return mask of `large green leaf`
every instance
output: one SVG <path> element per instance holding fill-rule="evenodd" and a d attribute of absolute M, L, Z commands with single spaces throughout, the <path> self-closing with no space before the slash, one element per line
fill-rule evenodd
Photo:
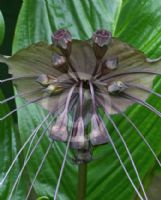
<path fill-rule="evenodd" d="M 20 147 L 20 141 L 19 134 L 15 127 L 12 117 L 12 115 L 5 120 L 4 121 L 0 121 L 0 173 L 0 180 L 1 182 L 4 177 L 6 172 L 10 166 L 12 161 L 15 157 L 17 154 L 18 150 Z M 21 159 L 17 160 L 11 172 L 6 180 L 3 184 L 4 185 L 0 185 L 0 199 L 7 199 L 9 195 L 9 191 L 11 191 L 15 178 L 18 174 L 21 167 L 22 162 L 22 156 Z M 19 200 L 25 197 L 27 189 L 25 185 L 26 182 L 27 184 L 27 178 L 22 178 L 22 180 L 21 184 L 19 188 L 18 196 L 13 200 Z M 8 106 L 4 104 L 5 105 L 0 104 L 0 117 L 4 116 L 5 114 L 9 112 L 9 110 Z M 4 98 L 1 91 L 0 92 L 0 100 L 4 99 Z"/>
<path fill-rule="evenodd" d="M 117 0 L 89 1 L 84 0 L 80 1 L 48 0 L 45 1 L 41 0 L 28 0 L 24 1 L 17 25 L 13 49 L 14 52 L 34 42 L 44 40 L 50 42 L 52 32 L 59 28 L 65 27 L 69 29 L 74 37 L 84 39 L 91 37 L 93 31 L 99 28 L 105 28 L 111 30 L 114 35 L 142 50 L 148 55 L 153 57 L 160 56 L 161 52 L 159 48 L 160 44 L 161 15 L 160 11 L 161 7 L 161 1 L 157 0 L 126 0 L 122 1 Z M 132 199 L 135 195 L 134 191 L 122 169 L 112 149 L 111 144 L 95 149 L 95 155 L 105 155 L 90 163 L 88 169 L 88 178 L 87 199 L 101 199 L 116 200 Z M 155 163 L 154 159 L 143 142 L 138 136 L 126 120 L 119 116 L 114 118 L 122 134 L 126 140 L 135 162 L 142 180 L 148 176 L 152 169 Z M 45 195 L 52 198 L 54 187 L 56 186 L 58 174 L 60 169 L 61 163 L 65 149 L 65 145 L 55 144 L 56 148 L 51 151 L 39 176 L 34 186 L 34 190 L 37 196 L 41 196 Z M 160 122 L 159 118 L 147 110 L 139 106 L 135 106 L 127 112 L 133 121 L 146 137 L 157 154 L 161 153 L 161 144 L 159 128 L 160 128 Z M 22 141 L 25 141 L 32 131 L 42 120 L 45 114 L 43 110 L 39 107 L 33 105 L 24 110 L 19 111 L 19 124 Z M 68 161 L 63 176 L 59 193 L 59 199 L 76 199 L 76 171 L 77 167 Z M 28 165 L 29 178 L 32 179 L 39 164 L 49 143 L 47 136 L 38 148 L 36 152 Z M 137 180 L 124 148 L 122 144 L 111 126 L 109 126 L 110 132 L 116 144 L 117 148 L 120 154 L 135 182 L 138 186 Z M 149 99 L 149 103 L 156 106 L 157 109 L 161 108 L 161 101 L 153 95 Z M 155 89 L 159 92 L 160 79 L 155 80 Z M 20 100 L 17 103 L 19 106 L 22 102 Z"/>

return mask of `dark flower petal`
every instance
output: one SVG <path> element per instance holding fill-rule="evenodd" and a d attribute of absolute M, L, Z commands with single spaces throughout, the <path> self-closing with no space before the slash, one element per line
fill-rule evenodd
<path fill-rule="evenodd" d="M 66 99 L 69 91 L 68 90 L 61 93 L 50 96 L 49 97 L 44 99 L 39 102 L 39 103 L 42 107 L 50 112 L 54 112 L 53 113 L 57 110 L 60 109 L 58 110 L 62 110 L 64 105 L 65 105 Z"/>
<path fill-rule="evenodd" d="M 80 78 L 81 79 L 86 80 L 90 79 L 93 73 L 94 69 L 96 65 L 96 59 L 92 48 L 90 44 L 86 41 L 73 40 L 72 45 L 72 50 L 70 58 L 71 59 L 71 63 L 73 66 L 75 70 Z"/>
<path fill-rule="evenodd" d="M 116 87 L 115 83 L 117 83 L 121 82 L 126 85 L 126 83 L 137 84 L 144 85 L 148 89 L 152 88 L 153 80 L 157 73 L 161 75 L 161 59 L 157 59 L 153 61 L 155 62 L 150 62 L 142 52 L 137 50 L 129 45 L 117 39 L 113 38 L 108 50 L 108 51 L 102 60 L 102 62 L 104 62 L 112 57 L 116 56 L 118 59 L 118 63 L 117 67 L 114 71 L 110 71 L 110 73 L 106 71 L 106 74 L 102 75 L 100 79 L 101 83 L 103 81 L 106 85 L 107 83 L 108 90 L 114 90 L 111 87 L 115 85 Z M 133 103 L 127 100 L 126 100 L 118 95 L 118 97 L 116 96 L 108 96 L 108 94 L 107 93 L 108 98 L 112 98 L 111 99 L 110 101 L 114 104 L 118 104 L 120 110 L 122 111 L 129 107 Z M 142 91 L 137 88 L 126 88 L 126 93 L 130 95 L 132 95 L 142 100 L 145 100 L 149 95 L 149 93 Z M 114 112 L 112 108 L 110 113 Z M 118 89 L 114 88 L 118 91 Z"/>
<path fill-rule="evenodd" d="M 55 77 L 60 76 L 61 74 L 61 72 L 56 69 L 52 66 L 51 57 L 53 53 L 53 51 L 55 51 L 52 47 L 52 46 L 42 42 L 36 44 L 34 44 L 28 47 L 17 52 L 17 53 L 10 57 L 5 59 L 5 63 L 9 66 L 9 73 L 13 75 L 13 77 L 28 76 L 37 76 L 43 74 L 47 74 L 52 75 Z"/>
<path fill-rule="evenodd" d="M 37 91 L 37 92 L 32 93 L 27 95 L 26 97 L 25 95 L 25 99 L 28 101 L 32 101 L 34 99 L 38 98 L 43 97 L 44 93 L 42 92 L 43 88 L 43 86 L 37 82 L 36 83 L 35 79 L 31 78 L 23 78 L 25 79 L 20 79 L 14 80 L 14 85 L 16 88 L 18 93 L 20 94 L 26 92 L 30 92 L 38 90 Z"/>
<path fill-rule="evenodd" d="M 103 56 L 102 62 L 105 62 L 110 59 L 114 57 L 117 57 L 118 61 L 117 69 L 102 77 L 101 79 L 107 78 L 119 73 L 137 71 L 139 72 L 143 71 L 156 72 L 160 72 L 161 59 L 157 59 L 156 62 L 149 62 L 144 53 L 125 43 L 115 38 L 113 38 L 108 50 L 108 51 L 104 57 Z M 136 79 L 140 74 L 137 74 L 137 75 Z"/>
<path fill-rule="evenodd" d="M 119 110 L 120 111 L 124 111 L 130 106 L 135 103 L 131 101 L 120 96 L 106 94 L 102 92 L 101 94 L 100 92 L 98 96 L 97 94 L 97 101 L 98 101 L 100 106 L 104 106 L 105 109 L 106 107 L 106 112 L 110 114 L 116 114 L 118 113 L 114 107 L 113 106 L 113 105 L 117 105 L 117 106 Z"/>

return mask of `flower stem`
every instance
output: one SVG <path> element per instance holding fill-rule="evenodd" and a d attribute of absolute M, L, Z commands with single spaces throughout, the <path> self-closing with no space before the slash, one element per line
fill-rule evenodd
<path fill-rule="evenodd" d="M 78 195 L 77 200 L 85 200 L 86 198 L 86 194 L 87 178 L 87 163 L 82 163 L 78 165 Z"/>

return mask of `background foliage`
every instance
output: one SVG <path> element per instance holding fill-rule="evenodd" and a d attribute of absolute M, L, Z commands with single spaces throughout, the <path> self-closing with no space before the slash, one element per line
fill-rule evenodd
<path fill-rule="evenodd" d="M 100 1 L 72 0 L 68 1 L 64 0 L 24 0 L 18 19 L 13 46 L 13 52 L 39 41 L 46 41 L 51 42 L 51 36 L 52 32 L 60 28 L 67 28 L 72 34 L 74 38 L 83 39 L 88 39 L 96 29 L 103 28 L 110 30 L 113 35 L 143 51 L 150 57 L 157 57 L 161 55 L 161 51 L 160 47 L 161 41 L 161 11 L 161 0 L 123 0 L 104 0 Z M 135 193 L 123 171 L 110 145 L 106 145 L 94 150 L 96 157 L 101 154 L 100 158 L 95 160 L 88 165 L 88 177 L 87 200 L 95 199 L 122 200 L 131 200 L 135 198 Z M 155 163 L 154 159 L 143 142 L 125 119 L 120 116 L 115 116 L 114 118 L 131 151 L 141 177 L 144 182 L 146 187 L 149 185 L 151 178 L 151 172 L 155 170 Z M 4 127 L 4 123 L 9 124 L 7 129 L 8 133 L 2 129 L 3 134 L 0 134 L 4 142 L 12 132 L 12 139 L 6 143 L 6 152 L 17 151 L 17 144 L 13 145 L 12 141 L 23 144 L 32 131 L 42 120 L 46 113 L 38 105 L 32 105 L 18 112 L 19 135 L 10 127 L 13 127 L 12 118 L 10 122 L 5 122 L 1 125 Z M 65 145 L 56 143 L 47 158 L 43 168 L 35 183 L 32 198 L 46 196 L 52 199 L 54 188 L 56 185 L 58 176 L 65 149 Z M 157 116 L 145 109 L 139 106 L 134 106 L 127 111 L 130 117 L 147 139 L 159 157 L 161 151 L 161 145 L 160 120 Z M 24 199 L 27 190 L 23 188 L 24 181 L 30 185 L 35 173 L 49 143 L 48 137 L 45 137 L 30 161 L 26 171 L 28 179 L 26 180 L 22 179 L 17 191 L 13 199 Z M 77 167 L 68 160 L 63 176 L 58 198 L 63 200 L 67 199 L 74 200 L 76 195 L 76 190 L 77 178 L 76 180 Z M 138 186 L 138 183 L 127 155 L 123 146 L 112 126 L 110 126 L 110 132 L 117 146 L 117 148 L 133 179 Z M 161 110 L 161 100 L 152 95 L 147 101 Z M 154 88 L 157 92 L 161 92 L 161 80 L 157 78 L 154 83 Z M 10 163 L 8 160 L 9 154 L 5 152 L 5 157 L 3 161 L 4 166 L 3 172 Z M 19 168 L 17 166 L 9 178 L 13 179 L 15 177 Z M 20 98 L 17 102 L 18 107 L 23 102 Z M 7 192 L 3 192 L 3 197 L 7 199 Z M 4 190 L 7 191 L 9 187 L 6 183 Z"/>
<path fill-rule="evenodd" d="M 4 21 L 1 11 L 0 14 L 0 45 L 3 40 L 4 34 Z"/>

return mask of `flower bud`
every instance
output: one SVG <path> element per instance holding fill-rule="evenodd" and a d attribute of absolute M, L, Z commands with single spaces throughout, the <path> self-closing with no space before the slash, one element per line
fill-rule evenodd
<path fill-rule="evenodd" d="M 63 142 L 67 141 L 68 135 L 67 127 L 68 121 L 67 113 L 65 112 L 63 112 L 57 119 L 55 124 L 52 128 L 51 130 L 50 137 L 54 140 L 63 141 Z"/>
<path fill-rule="evenodd" d="M 84 126 L 84 122 L 82 118 L 83 117 L 79 117 L 75 123 L 73 129 L 71 140 L 70 144 L 71 148 L 78 149 L 86 149 L 88 146 L 88 140 L 86 136 L 85 135 Z"/>
<path fill-rule="evenodd" d="M 50 84 L 57 83 L 58 79 L 57 81 L 57 78 L 51 75 L 42 74 L 40 75 L 39 76 L 36 80 L 36 82 L 37 82 L 43 86 L 44 87 L 46 87 L 50 85 Z"/>
<path fill-rule="evenodd" d="M 58 55 L 60 54 L 55 53 L 54 55 L 53 53 L 52 59 L 52 63 L 54 67 L 56 67 L 64 65 L 66 62 L 66 58 L 63 56 Z"/>
<path fill-rule="evenodd" d="M 110 58 L 106 60 L 102 63 L 101 70 L 101 71 L 103 75 L 106 74 L 110 73 L 111 70 L 113 70 L 117 69 L 118 65 L 118 58 L 116 57 L 112 57 L 114 58 Z"/>
<path fill-rule="evenodd" d="M 109 31 L 102 29 L 98 30 L 93 34 L 93 45 L 95 53 L 97 59 L 101 59 L 105 54 L 108 48 L 109 43 L 110 44 L 112 37 L 111 31 L 110 33 Z"/>
<path fill-rule="evenodd" d="M 45 74 L 41 74 L 36 81 L 42 85 L 43 86 L 48 86 L 49 84 L 49 77 Z"/>
<path fill-rule="evenodd" d="M 72 39 L 71 35 L 69 31 L 62 29 L 57 30 L 59 31 L 54 32 L 54 34 L 52 36 L 52 40 L 55 45 L 61 49 L 64 54 L 68 54 L 69 55 L 71 51 L 71 43 Z"/>
<path fill-rule="evenodd" d="M 112 83 L 108 86 L 108 92 L 112 94 L 115 94 L 120 93 L 126 90 L 127 88 L 127 86 L 121 81 L 117 81 Z"/>
<path fill-rule="evenodd" d="M 101 30 L 97 30 L 93 35 L 93 42 L 99 46 L 100 47 L 106 46 L 110 43 L 112 36 L 111 32 L 108 31 L 103 29 L 99 29 Z"/>
<path fill-rule="evenodd" d="M 63 88 L 60 86 L 51 84 L 46 88 L 46 92 L 51 95 L 56 94 L 58 94 L 63 91 Z"/>
<path fill-rule="evenodd" d="M 105 61 L 104 65 L 107 69 L 112 70 L 116 69 L 118 65 L 118 58 L 114 57 L 116 58 L 110 58 Z"/>
<path fill-rule="evenodd" d="M 106 132 L 102 123 L 98 116 L 95 114 L 94 113 L 91 119 L 91 132 L 89 136 L 90 137 L 90 141 L 92 145 L 98 145 L 106 143 L 109 141 Z"/>

